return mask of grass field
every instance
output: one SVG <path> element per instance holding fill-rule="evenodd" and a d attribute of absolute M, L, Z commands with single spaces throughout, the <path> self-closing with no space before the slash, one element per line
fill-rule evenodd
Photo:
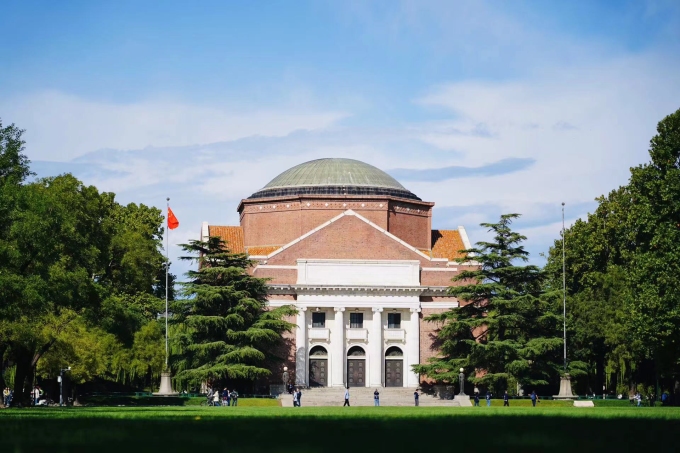
<path fill-rule="evenodd" d="M 205 407 L 129 408 L 45 408 L 10 409 L 0 411 L 0 451 L 17 452 L 48 451 L 53 452 L 116 452 L 120 453 L 174 451 L 261 452 L 408 451 L 560 451 L 676 451 L 680 442 L 680 408 L 656 408 L 490 407 L 473 408 L 417 407 L 343 407 L 310 408 L 249 407 L 245 405 L 236 408 Z"/>

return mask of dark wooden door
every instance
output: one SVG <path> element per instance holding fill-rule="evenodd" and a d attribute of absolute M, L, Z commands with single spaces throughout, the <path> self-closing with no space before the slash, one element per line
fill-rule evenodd
<path fill-rule="evenodd" d="M 348 381 L 348 385 L 351 387 L 365 387 L 365 359 L 348 359 L 348 375 L 347 377 Z"/>
<path fill-rule="evenodd" d="M 393 359 L 391 360 L 385 360 L 385 387 L 403 387 L 403 359 Z"/>
<path fill-rule="evenodd" d="M 312 387 L 327 387 L 327 359 L 314 359 L 310 359 L 309 385 Z"/>

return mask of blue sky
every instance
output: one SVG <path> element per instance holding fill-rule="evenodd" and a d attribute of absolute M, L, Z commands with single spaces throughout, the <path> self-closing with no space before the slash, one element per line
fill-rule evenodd
<path fill-rule="evenodd" d="M 236 204 L 288 167 L 318 157 L 348 157 L 363 160 L 392 173 L 421 198 L 435 202 L 434 227 L 451 228 L 465 224 L 473 242 L 486 238 L 478 223 L 492 221 L 502 212 L 522 212 L 517 227 L 529 237 L 528 246 L 537 264 L 560 230 L 560 202 L 566 201 L 568 223 L 593 209 L 594 198 L 626 182 L 630 167 L 647 161 L 647 146 L 659 120 L 680 107 L 680 4 L 676 1 L 377 1 L 165 2 L 17 1 L 4 1 L 0 18 L 0 42 L 6 43 L 0 63 L 0 119 L 26 129 L 27 152 L 40 176 L 69 172 L 102 189 L 115 191 L 122 202 L 135 201 L 162 207 L 168 195 L 181 224 L 171 239 L 175 244 L 197 236 L 201 222 L 237 224 Z"/>

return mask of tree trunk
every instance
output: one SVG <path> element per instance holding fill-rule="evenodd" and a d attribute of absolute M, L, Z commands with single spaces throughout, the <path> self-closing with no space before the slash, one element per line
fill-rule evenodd
<path fill-rule="evenodd" d="M 604 364 L 605 362 L 603 354 L 598 354 L 596 361 L 596 372 L 595 387 L 593 390 L 594 394 L 602 394 L 603 390 L 605 370 Z"/>
<path fill-rule="evenodd" d="M 32 381 L 32 374 L 30 364 L 30 360 L 23 359 L 16 362 L 16 369 L 14 385 L 14 395 L 12 401 L 12 406 L 23 405 L 29 405 L 30 399 L 30 395 L 29 397 Z M 29 381 L 27 387 L 26 384 L 27 380 Z"/>
<path fill-rule="evenodd" d="M 4 357 L 7 349 L 7 345 L 4 345 L 0 346 L 0 388 L 4 389 L 7 385 L 4 379 L 5 365 Z"/>

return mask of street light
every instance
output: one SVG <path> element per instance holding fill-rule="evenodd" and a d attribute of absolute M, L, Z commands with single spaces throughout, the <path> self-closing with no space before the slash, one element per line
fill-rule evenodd
<path fill-rule="evenodd" d="M 67 372 L 71 370 L 71 369 L 70 365 L 69 367 L 60 370 L 60 374 L 58 378 L 59 385 L 60 387 L 60 400 L 59 405 L 63 407 L 63 378 L 64 372 Z"/>

